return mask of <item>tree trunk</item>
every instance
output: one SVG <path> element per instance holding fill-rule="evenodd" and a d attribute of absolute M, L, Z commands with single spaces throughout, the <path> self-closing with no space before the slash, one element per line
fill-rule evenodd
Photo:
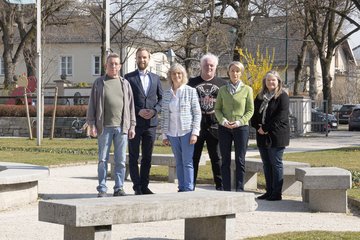
<path fill-rule="evenodd" d="M 317 90 L 316 75 L 316 65 L 318 60 L 318 56 L 316 52 L 314 51 L 310 51 L 310 60 L 309 83 L 309 95 L 310 99 L 315 100 L 318 92 Z"/>
<path fill-rule="evenodd" d="M 301 74 L 304 64 L 306 56 L 307 45 L 306 41 L 303 41 L 300 54 L 297 57 L 297 65 L 295 69 L 295 76 L 293 94 L 294 96 L 298 95 L 298 87 L 300 83 L 301 79 Z"/>
<path fill-rule="evenodd" d="M 331 59 L 321 58 L 320 56 L 320 61 L 322 73 L 322 78 L 323 88 L 322 93 L 323 91 L 323 100 L 326 101 L 327 101 L 327 110 L 330 114 L 332 111 L 332 103 L 331 84 L 332 78 L 330 75 L 330 71 Z M 324 104 L 324 111 L 326 111 L 325 106 Z"/>

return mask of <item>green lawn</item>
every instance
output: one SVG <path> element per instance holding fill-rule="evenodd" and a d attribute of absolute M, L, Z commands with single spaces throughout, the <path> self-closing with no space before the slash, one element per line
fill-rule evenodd
<path fill-rule="evenodd" d="M 360 239 L 360 232 L 338 232 L 318 231 L 310 231 L 306 232 L 290 232 L 278 234 L 274 234 L 268 235 L 261 237 L 245 238 L 248 240 L 302 240 L 351 240 Z"/>

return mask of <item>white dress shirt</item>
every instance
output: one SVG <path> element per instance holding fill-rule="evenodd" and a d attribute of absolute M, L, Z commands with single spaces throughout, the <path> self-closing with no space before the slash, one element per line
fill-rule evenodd
<path fill-rule="evenodd" d="M 150 85 L 150 79 L 148 73 L 148 71 L 147 70 L 141 71 L 139 69 L 139 74 L 145 95 L 147 95 Z"/>
<path fill-rule="evenodd" d="M 179 105 L 180 101 L 180 97 L 182 93 L 182 90 L 184 85 L 183 85 L 177 89 L 176 93 L 176 95 L 172 89 L 171 88 L 172 97 L 170 102 L 169 103 L 169 113 L 170 111 L 169 120 L 169 129 L 167 133 L 168 136 L 175 137 L 179 137 L 183 136 L 188 133 L 189 133 L 189 130 L 185 130 L 185 131 L 181 129 L 181 124 L 180 107 Z"/>

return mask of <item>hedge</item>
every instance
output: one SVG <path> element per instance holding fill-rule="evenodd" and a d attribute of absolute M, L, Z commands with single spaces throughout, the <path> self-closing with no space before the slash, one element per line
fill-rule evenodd
<path fill-rule="evenodd" d="M 56 113 L 56 117 L 86 117 L 87 105 L 72 105 L 70 106 L 57 106 Z M 26 106 L 24 105 L 0 105 L 0 117 L 26 117 Z M 45 106 L 44 109 L 44 116 L 47 117 L 52 117 L 53 113 L 54 106 Z M 34 106 L 29 106 L 29 112 L 31 117 L 35 117 L 36 115 L 36 107 Z"/>

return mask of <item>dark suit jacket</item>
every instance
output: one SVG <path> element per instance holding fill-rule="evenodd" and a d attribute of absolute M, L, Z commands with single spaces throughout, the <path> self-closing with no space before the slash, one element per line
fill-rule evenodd
<path fill-rule="evenodd" d="M 138 70 L 129 73 L 124 76 L 125 79 L 129 81 L 133 92 L 136 117 L 136 127 L 154 127 L 158 125 L 158 113 L 161 111 L 162 97 L 163 92 L 159 76 L 153 73 L 149 72 L 150 83 L 150 87 L 146 96 L 142 86 L 142 85 Z M 152 109 L 156 111 L 156 113 L 153 118 L 147 120 L 139 116 L 138 112 L 142 109 Z"/>

